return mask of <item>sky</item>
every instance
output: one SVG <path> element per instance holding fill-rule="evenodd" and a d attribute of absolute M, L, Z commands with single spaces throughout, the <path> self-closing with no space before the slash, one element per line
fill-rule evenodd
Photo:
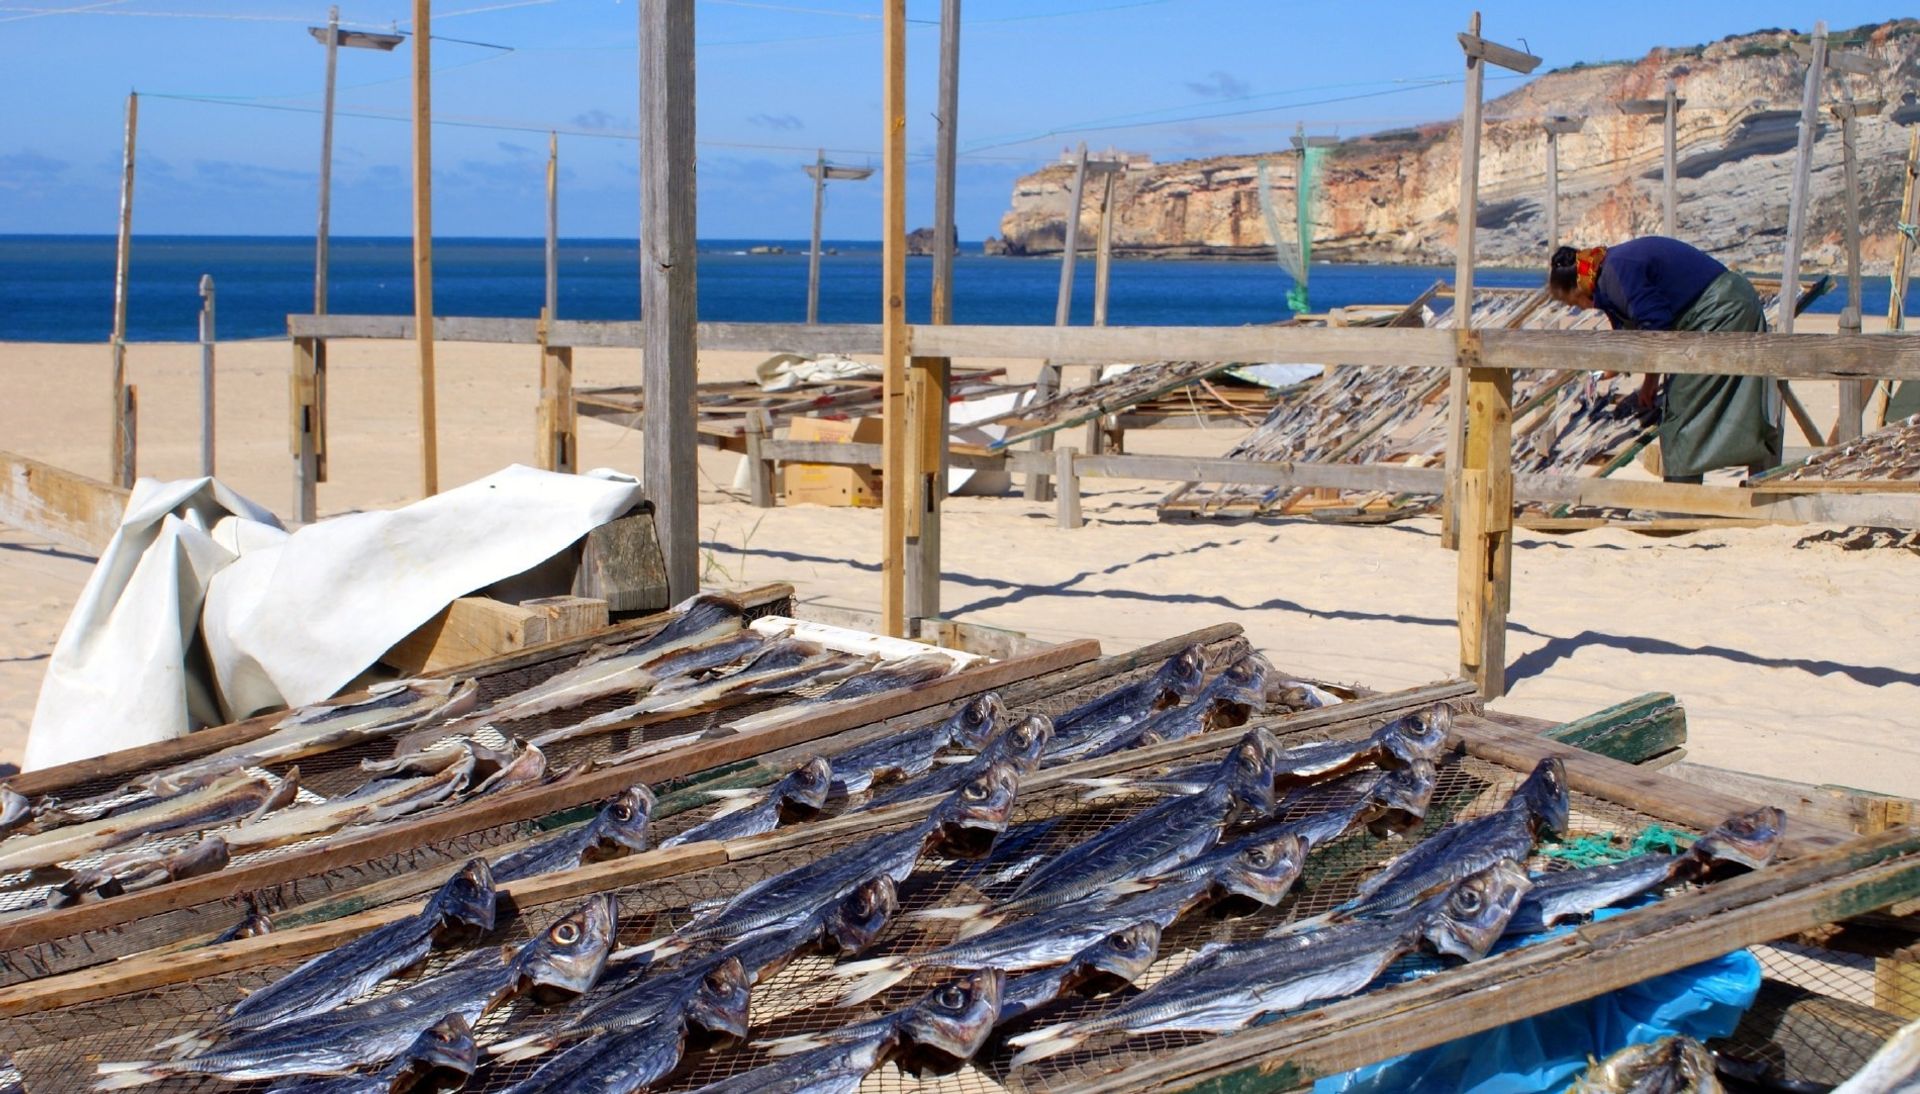
<path fill-rule="evenodd" d="M 1016 180 L 1080 140 L 1169 159 L 1283 148 L 1296 125 L 1341 137 L 1459 115 L 1462 29 L 1475 5 L 1434 0 L 1362 0 L 1307 4 L 1271 0 L 963 0 L 957 224 L 967 241 L 994 234 Z M 304 29 L 327 18 L 319 0 L 0 0 L 0 233 L 110 233 L 115 230 L 126 93 L 140 91 L 135 234 L 312 235 L 315 222 L 325 51 Z M 544 232 L 547 131 L 559 131 L 561 235 L 630 238 L 638 229 L 636 0 L 440 0 L 432 16 L 434 225 L 438 236 L 539 236 Z M 877 164 L 882 127 L 880 5 L 874 0 L 696 0 L 699 235 L 704 238 L 797 239 L 808 234 L 812 185 L 800 169 L 822 147 L 833 162 Z M 1685 46 L 1766 27 L 1808 28 L 1815 17 L 1839 29 L 1904 15 L 1891 4 L 1830 0 L 1823 6 L 1760 0 L 1563 5 L 1527 0 L 1481 0 L 1484 36 L 1540 54 L 1544 67 L 1640 57 L 1656 46 Z M 410 44 L 392 52 L 341 50 L 331 219 L 335 235 L 405 235 L 410 231 Z M 908 0 L 909 226 L 930 223 L 940 0 Z M 830 239 L 871 240 L 880 234 L 879 180 L 829 184 L 823 233 Z M 347 27 L 412 30 L 409 0 L 341 0 Z M 1497 73 L 1488 80 L 1489 99 L 1518 85 Z"/>

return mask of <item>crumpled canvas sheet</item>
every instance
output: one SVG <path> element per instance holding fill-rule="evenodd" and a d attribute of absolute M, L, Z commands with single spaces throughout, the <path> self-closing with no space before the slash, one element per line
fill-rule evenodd
<path fill-rule="evenodd" d="M 768 358 L 755 367 L 756 378 L 763 391 L 772 392 L 790 391 L 807 384 L 824 384 L 846 379 L 880 379 L 885 375 L 880 366 L 837 354 L 812 356 L 781 352 Z"/>
<path fill-rule="evenodd" d="M 270 513 L 209 479 L 169 483 L 141 480 L 122 528 L 103 555 L 51 657 L 29 738 L 25 767 L 32 769 L 180 736 L 193 728 L 329 698 L 453 600 L 539 564 L 636 504 L 642 496 L 636 481 L 604 471 L 578 477 L 517 466 L 397 510 L 349 514 L 284 534 Z M 204 638 L 204 667 L 193 654 L 196 628 Z"/>

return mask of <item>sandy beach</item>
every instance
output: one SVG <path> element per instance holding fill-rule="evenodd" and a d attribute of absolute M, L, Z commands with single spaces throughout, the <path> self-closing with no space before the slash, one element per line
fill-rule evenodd
<path fill-rule="evenodd" d="M 1901 550 L 1848 551 L 1803 541 L 1818 528 L 1775 527 L 1701 532 L 1661 540 L 1618 531 L 1516 536 L 1508 711 L 1568 719 L 1647 691 L 1672 691 L 1687 707 L 1690 759 L 1772 776 L 1906 794 L 1920 783 L 1920 743 L 1911 731 L 1920 691 L 1920 618 L 1905 593 L 1920 580 L 1920 556 Z M 1456 671 L 1455 556 L 1438 547 L 1438 521 L 1422 518 L 1384 527 L 1343 527 L 1293 520 L 1256 523 L 1159 523 L 1153 509 L 1168 484 L 1087 482 L 1085 529 L 1057 529 L 1052 508 L 1015 498 L 953 498 L 947 506 L 944 614 L 1049 638 L 1092 637 L 1117 650 L 1220 621 L 1238 621 L 1284 671 L 1392 688 L 1442 678 Z M 807 598 L 871 609 L 878 598 L 879 512 L 806 506 L 757 510 L 730 491 L 737 456 L 702 449 L 701 527 L 709 582 L 792 581 Z M 405 504 L 419 490 L 413 350 L 405 342 L 336 344 L 330 360 L 330 481 L 319 488 L 322 514 Z M 108 360 L 104 345 L 0 345 L 0 434 L 7 449 L 91 475 L 106 476 Z M 537 361 L 531 347 L 444 344 L 438 351 L 442 483 L 453 486 L 531 457 Z M 92 561 L 10 529 L 0 529 L 0 593 L 11 606 L 0 634 L 0 761 L 18 762 L 44 665 Z M 219 346 L 219 475 L 237 490 L 283 514 L 289 510 L 292 465 L 286 442 L 288 344 L 272 340 Z M 198 347 L 146 343 L 130 348 L 130 381 L 140 388 L 140 473 L 169 479 L 198 473 Z M 640 435 L 614 423 L 582 419 L 582 466 L 639 471 Z M 1131 451 L 1218 456 L 1241 435 L 1239 427 L 1131 433 Z M 638 382 L 637 352 L 579 351 L 575 371 L 582 386 Z M 702 380 L 744 377 L 759 354 L 703 354 Z M 1831 415 L 1832 385 L 1808 385 L 1807 402 Z M 1016 378 L 1032 374 L 1034 362 L 962 362 L 1007 366 Z"/>

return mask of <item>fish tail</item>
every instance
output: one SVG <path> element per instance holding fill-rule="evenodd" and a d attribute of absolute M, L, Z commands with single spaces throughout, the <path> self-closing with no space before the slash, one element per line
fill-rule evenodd
<path fill-rule="evenodd" d="M 813 1034 L 802 1034 L 754 1042 L 754 1047 L 765 1050 L 766 1054 L 773 1057 L 781 1057 L 794 1055 L 833 1044 L 830 1034 L 815 1033 Z"/>
<path fill-rule="evenodd" d="M 930 908 L 911 913 L 908 918 L 920 920 L 957 921 L 965 922 L 974 920 L 986 912 L 988 905 L 982 903 Z"/>
<path fill-rule="evenodd" d="M 554 1047 L 551 1039 L 544 1033 L 538 1032 L 492 1045 L 487 1049 L 488 1053 L 504 1063 L 533 1058 L 548 1052 Z"/>
<path fill-rule="evenodd" d="M 669 935 L 615 951 L 608 957 L 609 964 L 621 964 L 646 957 L 650 961 L 656 961 L 682 952 L 688 948 L 689 944 Z"/>
<path fill-rule="evenodd" d="M 1072 1023 L 1060 1023 L 1009 1038 L 1008 1043 L 1020 1049 L 1010 1062 L 1010 1067 L 1015 1068 L 1074 1049 L 1087 1039 L 1088 1033 L 1074 1030 Z"/>
<path fill-rule="evenodd" d="M 204 1031 L 190 1031 L 167 1039 L 157 1043 L 153 1046 L 154 1051 L 174 1050 L 169 1054 L 177 1057 L 181 1055 L 196 1053 L 212 1044 L 213 1039 Z"/>
<path fill-rule="evenodd" d="M 1134 789 L 1132 780 L 1118 777 L 1094 777 L 1065 780 L 1070 785 L 1087 788 L 1081 795 L 1081 801 L 1091 801 L 1128 794 Z"/>
<path fill-rule="evenodd" d="M 102 1078 L 94 1089 L 102 1091 L 125 1089 L 140 1086 L 166 1078 L 169 1074 L 162 1063 L 154 1060 L 116 1063 L 102 1063 L 97 1066 L 97 1072 Z"/>
<path fill-rule="evenodd" d="M 761 792 L 761 788 L 737 788 L 705 791 L 706 795 L 712 800 L 725 803 L 712 816 L 716 818 L 751 807 Z"/>
<path fill-rule="evenodd" d="M 849 963 L 835 968 L 833 972 L 837 976 L 858 978 L 837 1003 L 841 1006 L 849 1006 L 869 999 L 909 976 L 913 970 L 912 966 L 892 957 L 886 957 Z"/>

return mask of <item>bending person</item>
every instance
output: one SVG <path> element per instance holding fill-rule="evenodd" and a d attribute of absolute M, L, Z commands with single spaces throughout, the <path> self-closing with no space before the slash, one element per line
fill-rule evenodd
<path fill-rule="evenodd" d="M 1615 329 L 1733 332 L 1759 332 L 1767 329 L 1759 297 L 1749 281 L 1698 249 L 1675 239 L 1654 236 L 1631 240 L 1613 247 L 1559 248 L 1551 255 L 1548 288 L 1554 299 L 1573 306 L 1603 310 Z M 1783 438 L 1778 390 L 1771 378 L 1725 375 L 1671 375 L 1660 392 L 1660 375 L 1649 374 L 1639 394 L 1642 405 L 1659 405 L 1661 413 L 1659 432 L 1661 464 L 1665 481 L 1699 483 L 1705 471 L 1742 465 L 1753 475 L 1780 463 Z"/>

